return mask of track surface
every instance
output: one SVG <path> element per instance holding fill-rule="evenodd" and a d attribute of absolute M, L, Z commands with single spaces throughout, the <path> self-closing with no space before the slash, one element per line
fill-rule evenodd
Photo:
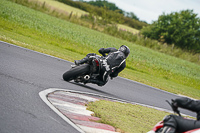
<path fill-rule="evenodd" d="M 90 84 L 86 85 L 77 84 L 63 81 L 62 74 L 70 68 L 72 63 L 67 61 L 49 56 L 26 49 L 13 45 L 7 44 L 9 43 L 0 42 L 0 133 L 9 133 L 13 132 L 18 133 L 36 133 L 42 132 L 46 133 L 50 132 L 63 133 L 74 133 L 78 132 L 72 127 L 51 110 L 40 98 L 38 94 L 41 91 L 50 88 L 57 88 L 81 91 L 93 93 L 122 99 L 143 104 L 154 106 L 171 110 L 169 106 L 165 101 L 174 98 L 178 97 L 178 96 L 164 91 L 132 81 L 119 77 L 115 79 L 108 82 L 105 86 L 101 87 L 94 85 Z M 190 115 L 194 116 L 196 115 L 187 111 L 182 111 L 182 112 Z"/>

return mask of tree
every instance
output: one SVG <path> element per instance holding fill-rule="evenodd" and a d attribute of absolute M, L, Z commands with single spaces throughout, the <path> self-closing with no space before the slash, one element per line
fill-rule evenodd
<path fill-rule="evenodd" d="M 159 16 L 158 20 L 153 22 L 153 24 L 148 27 L 142 29 L 142 31 L 141 31 L 144 36 L 164 42 L 170 44 L 174 44 L 175 46 L 195 52 L 200 52 L 200 18 L 197 18 L 197 14 L 193 13 L 193 10 L 184 10 L 179 12 L 174 12 L 170 14 L 166 15 L 163 12 L 163 15 Z"/>
<path fill-rule="evenodd" d="M 111 3 L 105 0 L 95 0 L 97 1 L 92 1 L 86 2 L 86 3 L 96 6 L 101 7 L 105 7 L 110 10 L 114 11 L 118 10 L 119 13 L 123 14 L 123 11 L 117 7 L 114 3 Z"/>
<path fill-rule="evenodd" d="M 139 20 L 139 18 L 132 12 L 125 12 L 125 16 L 126 16 L 132 19 Z"/>

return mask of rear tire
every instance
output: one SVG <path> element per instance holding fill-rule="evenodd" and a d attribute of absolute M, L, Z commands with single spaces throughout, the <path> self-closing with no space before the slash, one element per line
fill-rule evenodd
<path fill-rule="evenodd" d="M 89 70 L 89 64 L 82 64 L 84 65 L 77 66 L 71 69 L 63 74 L 63 79 L 66 81 L 70 81 L 74 79 L 78 76 L 89 72 L 90 68 Z"/>

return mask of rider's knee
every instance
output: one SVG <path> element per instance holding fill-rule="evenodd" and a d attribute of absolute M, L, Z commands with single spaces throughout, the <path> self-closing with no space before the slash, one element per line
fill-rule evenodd
<path fill-rule="evenodd" d="M 164 122 L 164 126 L 168 126 L 176 128 L 177 126 L 176 116 L 177 117 L 176 115 L 168 115 L 166 116 L 165 117 L 163 121 Z"/>

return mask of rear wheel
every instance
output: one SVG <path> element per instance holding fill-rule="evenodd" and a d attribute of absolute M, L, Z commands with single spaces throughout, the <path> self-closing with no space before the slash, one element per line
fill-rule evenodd
<path fill-rule="evenodd" d="M 71 69 L 63 74 L 63 78 L 65 81 L 69 81 L 74 79 L 78 76 L 89 72 L 90 68 L 89 70 L 89 64 L 82 64 L 84 65 L 77 66 Z"/>

